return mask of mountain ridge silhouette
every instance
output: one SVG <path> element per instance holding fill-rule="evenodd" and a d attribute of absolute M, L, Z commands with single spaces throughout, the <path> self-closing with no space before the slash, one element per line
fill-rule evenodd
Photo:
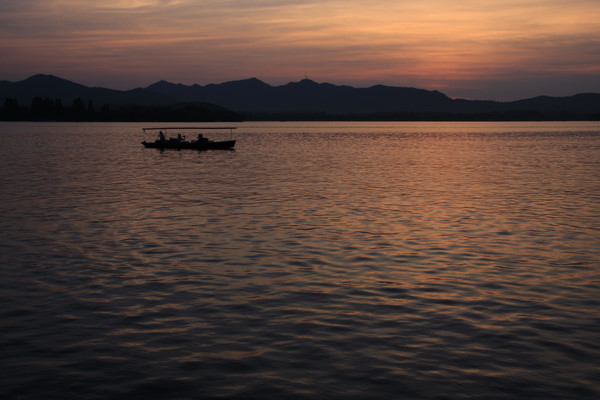
<path fill-rule="evenodd" d="M 59 99 L 66 105 L 77 98 L 93 102 L 98 108 L 104 104 L 112 106 L 134 105 L 153 106 L 167 106 L 184 103 L 204 103 L 217 105 L 239 113 L 271 114 L 292 113 L 343 115 L 378 115 L 398 113 L 419 114 L 426 113 L 459 114 L 503 113 L 509 112 L 589 114 L 600 115 L 600 93 L 584 93 L 562 97 L 541 96 L 508 102 L 485 100 L 452 99 L 440 91 L 415 88 L 377 85 L 366 88 L 320 83 L 307 79 L 278 86 L 272 86 L 256 78 L 251 78 L 206 85 L 173 83 L 162 80 L 145 87 L 125 91 L 96 87 L 90 87 L 51 75 L 38 74 L 18 82 L 0 81 L 0 102 L 7 98 L 17 99 L 20 106 L 28 106 L 35 97 Z"/>
<path fill-rule="evenodd" d="M 483 100 L 452 99 L 440 91 L 415 88 L 377 85 L 366 88 L 356 88 L 344 85 L 340 86 L 327 83 L 318 83 L 308 79 L 279 86 L 271 86 L 255 78 L 244 79 L 221 84 L 197 85 L 184 85 L 161 81 L 146 88 L 175 98 L 216 103 L 239 112 L 321 112 L 335 114 L 353 113 L 355 114 L 409 112 L 424 113 L 482 113 L 516 111 L 565 112 L 580 114 L 600 112 L 600 93 L 585 93 L 561 97 L 542 96 L 507 102 Z"/>

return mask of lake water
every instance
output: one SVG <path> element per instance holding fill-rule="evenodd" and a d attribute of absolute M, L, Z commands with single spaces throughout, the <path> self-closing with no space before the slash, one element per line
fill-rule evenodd
<path fill-rule="evenodd" d="M 7 399 L 556 399 L 599 399 L 600 391 L 600 122 L 476 123 L 249 122 L 238 124 L 236 151 L 162 151 L 143 148 L 141 128 L 155 124 L 57 123 L 0 123 L 0 176 L 0 397 Z"/>

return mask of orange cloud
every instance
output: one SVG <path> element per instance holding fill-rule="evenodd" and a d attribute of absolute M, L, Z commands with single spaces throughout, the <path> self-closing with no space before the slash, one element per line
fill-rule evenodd
<path fill-rule="evenodd" d="M 349 83 L 382 83 L 433 88 L 458 88 L 466 82 L 507 82 L 543 69 L 550 77 L 552 73 L 590 76 L 599 72 L 600 4 L 597 0 L 491 0 L 484 2 L 472 0 L 430 0 L 426 2 L 335 0 L 314 1 L 298 0 L 283 3 L 273 0 L 224 1 L 150 0 L 96 2 L 76 0 L 31 0 L 0 6 L 0 33 L 5 38 L 0 48 L 10 61 L 0 69 L 2 75 L 43 72 L 52 73 L 69 72 L 68 78 L 90 75 L 99 76 L 104 72 L 129 75 L 132 83 L 139 85 L 163 78 L 188 83 L 206 83 L 256 76 L 273 83 L 283 83 L 309 74 L 317 79 Z M 38 71 L 40 65 L 53 67 L 54 71 Z"/>

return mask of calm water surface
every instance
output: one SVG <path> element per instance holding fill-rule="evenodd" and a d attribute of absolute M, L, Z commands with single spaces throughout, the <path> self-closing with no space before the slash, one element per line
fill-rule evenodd
<path fill-rule="evenodd" d="M 236 151 L 160 151 L 141 147 L 143 124 L 0 123 L 0 168 L 0 397 L 8 399 L 150 399 L 600 399 L 600 123 L 250 123 L 238 124 Z"/>

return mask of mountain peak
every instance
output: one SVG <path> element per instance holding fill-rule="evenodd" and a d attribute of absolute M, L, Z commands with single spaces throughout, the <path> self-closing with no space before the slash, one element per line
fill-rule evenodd
<path fill-rule="evenodd" d="M 316 87 L 320 86 L 320 84 L 308 78 L 304 78 L 299 81 L 295 82 L 290 82 L 283 86 L 290 87 L 301 87 L 305 88 L 312 87 Z"/>
<path fill-rule="evenodd" d="M 33 83 L 48 82 L 69 83 L 71 84 L 78 85 L 77 83 L 70 81 L 66 79 L 60 78 L 58 76 L 43 74 L 35 74 L 24 80 L 21 82 L 29 82 Z"/>
<path fill-rule="evenodd" d="M 66 91 L 89 89 L 85 86 L 53 75 L 40 74 L 36 74 L 18 83 L 24 87 L 28 87 L 30 91 L 36 88 L 44 88 L 45 91 L 50 92 L 55 92 L 61 96 Z"/>
<path fill-rule="evenodd" d="M 35 74 L 26 79 L 21 82 L 24 83 L 33 83 L 37 84 L 42 83 L 62 83 L 75 84 L 74 82 L 48 74 Z"/>
<path fill-rule="evenodd" d="M 64 80 L 64 79 L 56 77 L 56 76 L 49 74 L 35 74 L 24 80 L 31 80 L 50 79 L 55 79 Z"/>
<path fill-rule="evenodd" d="M 160 80 L 148 86 L 147 89 L 152 90 L 159 90 L 175 86 L 175 84 L 171 82 L 164 80 Z"/>
<path fill-rule="evenodd" d="M 250 78 L 225 82 L 219 85 L 227 86 L 225 87 L 238 86 L 248 88 L 258 88 L 271 87 L 267 84 L 255 77 Z M 212 86 L 211 84 L 206 86 Z M 213 86 L 219 86 L 218 84 Z"/>

